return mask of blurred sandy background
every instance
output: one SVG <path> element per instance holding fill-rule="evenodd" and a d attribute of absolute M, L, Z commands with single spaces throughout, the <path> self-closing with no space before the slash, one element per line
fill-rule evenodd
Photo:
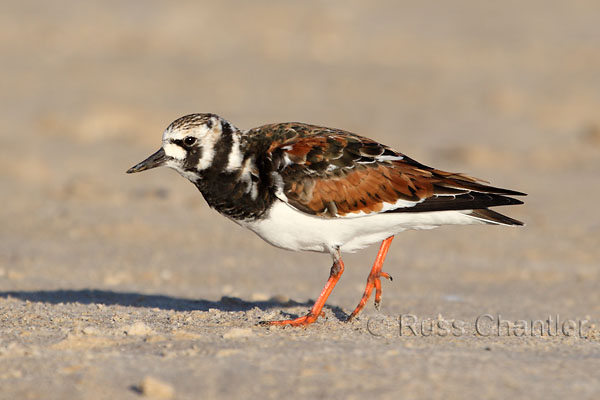
<path fill-rule="evenodd" d="M 600 6 L 597 1 L 412 2 L 408 1 L 222 1 L 216 2 L 106 1 L 0 2 L 0 113 L 2 120 L 0 148 L 0 399 L 133 399 L 142 396 L 183 399 L 206 398 L 366 398 L 598 398 L 600 358 L 600 216 L 596 204 L 600 194 Z M 215 112 L 243 129 L 271 122 L 300 121 L 346 129 L 377 139 L 429 165 L 485 178 L 494 184 L 530 193 L 524 206 L 504 210 L 529 225 L 521 230 L 501 227 L 450 227 L 427 232 L 406 232 L 395 239 L 385 268 L 396 280 L 385 282 L 381 314 L 370 303 L 361 318 L 352 324 L 340 322 L 359 300 L 376 248 L 346 256 L 346 272 L 328 302 L 327 317 L 307 329 L 265 329 L 255 322 L 305 313 L 329 274 L 330 260 L 326 255 L 289 253 L 274 248 L 208 209 L 195 187 L 168 169 L 127 177 L 123 171 L 159 148 L 162 130 L 176 117 L 193 112 Z M 590 337 L 481 337 L 471 331 L 459 337 L 399 336 L 394 324 L 400 314 L 413 314 L 424 320 L 473 320 L 486 312 L 511 320 L 545 319 L 549 315 L 592 322 Z M 372 336 L 365 326 L 375 317 L 382 336 Z"/>

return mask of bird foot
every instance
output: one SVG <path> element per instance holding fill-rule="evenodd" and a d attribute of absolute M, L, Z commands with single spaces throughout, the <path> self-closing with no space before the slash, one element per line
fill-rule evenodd
<path fill-rule="evenodd" d="M 387 273 L 382 271 L 382 267 L 389 248 L 394 236 L 391 236 L 382 241 L 382 242 L 374 263 L 367 280 L 367 284 L 363 295 L 358 305 L 349 317 L 347 321 L 351 321 L 365 306 L 374 288 L 376 291 L 374 304 L 377 310 L 379 310 L 382 292 L 380 278 L 383 277 L 391 281 L 392 281 L 392 277 Z"/>
<path fill-rule="evenodd" d="M 259 322 L 259 325 L 264 326 L 284 326 L 288 325 L 293 327 L 306 326 L 315 322 L 319 316 L 325 317 L 324 311 L 322 311 L 317 315 L 310 312 L 305 316 L 293 319 L 286 320 L 264 321 Z"/>
<path fill-rule="evenodd" d="M 369 299 L 374 288 L 375 290 L 375 297 L 374 304 L 376 309 L 379 310 L 380 309 L 380 305 L 382 293 L 381 282 L 381 277 L 393 281 L 392 276 L 385 272 L 378 270 L 372 270 L 367 280 L 367 284 L 363 295 L 359 303 L 355 309 L 349 317 L 347 321 L 350 321 L 356 317 L 364 307 Z"/>

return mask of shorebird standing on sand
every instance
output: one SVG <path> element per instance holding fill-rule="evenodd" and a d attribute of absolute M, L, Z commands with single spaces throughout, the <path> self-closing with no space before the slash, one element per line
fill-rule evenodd
<path fill-rule="evenodd" d="M 307 315 L 295 319 L 263 322 L 264 324 L 301 326 L 313 323 L 321 315 L 324 304 L 344 271 L 341 252 L 354 252 L 381 241 L 381 246 L 368 278 L 365 292 L 349 319 L 353 318 L 362 310 L 375 288 L 375 307 L 379 307 L 381 296 L 381 277 L 392 279 L 381 269 L 394 235 L 408 229 L 429 229 L 444 225 L 488 224 L 505 225 L 523 225 L 523 223 L 489 209 L 489 207 L 523 204 L 510 196 L 526 195 L 520 192 L 486 185 L 481 180 L 462 174 L 442 171 L 424 165 L 378 142 L 346 131 L 299 123 L 277 123 L 242 131 L 215 114 L 189 114 L 172 122 L 164 132 L 161 149 L 126 172 L 133 173 L 161 166 L 171 167 L 196 185 L 209 205 L 223 215 L 254 232 L 270 244 L 287 250 L 329 253 L 334 258 L 329 278 L 319 297 Z"/>

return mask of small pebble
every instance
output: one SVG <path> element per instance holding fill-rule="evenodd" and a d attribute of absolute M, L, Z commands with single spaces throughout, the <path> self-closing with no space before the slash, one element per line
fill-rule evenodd
<path fill-rule="evenodd" d="M 131 336 L 142 336 L 151 334 L 153 331 L 151 328 L 144 323 L 140 321 L 138 321 L 126 327 L 125 326 L 124 332 L 126 335 Z"/>
<path fill-rule="evenodd" d="M 93 326 L 88 326 L 82 329 L 82 333 L 86 335 L 98 335 L 101 333 L 99 329 Z"/>
<path fill-rule="evenodd" d="M 146 375 L 135 389 L 142 395 L 146 397 L 161 399 L 172 399 L 175 394 L 175 390 L 173 386 L 167 383 L 152 377 Z"/>

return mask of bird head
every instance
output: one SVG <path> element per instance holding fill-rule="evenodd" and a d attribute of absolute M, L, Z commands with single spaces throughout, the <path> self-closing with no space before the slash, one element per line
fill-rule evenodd
<path fill-rule="evenodd" d="M 233 145 L 232 134 L 237 130 L 226 121 L 216 115 L 204 113 L 186 115 L 174 121 L 165 129 L 162 139 L 162 147 L 143 161 L 130 168 L 126 173 L 135 173 L 162 166 L 167 166 L 174 169 L 187 178 L 193 181 L 197 180 L 201 172 L 213 166 L 216 156 L 221 156 L 219 147 L 224 140 L 224 136 L 227 136 L 227 150 L 231 150 Z"/>

